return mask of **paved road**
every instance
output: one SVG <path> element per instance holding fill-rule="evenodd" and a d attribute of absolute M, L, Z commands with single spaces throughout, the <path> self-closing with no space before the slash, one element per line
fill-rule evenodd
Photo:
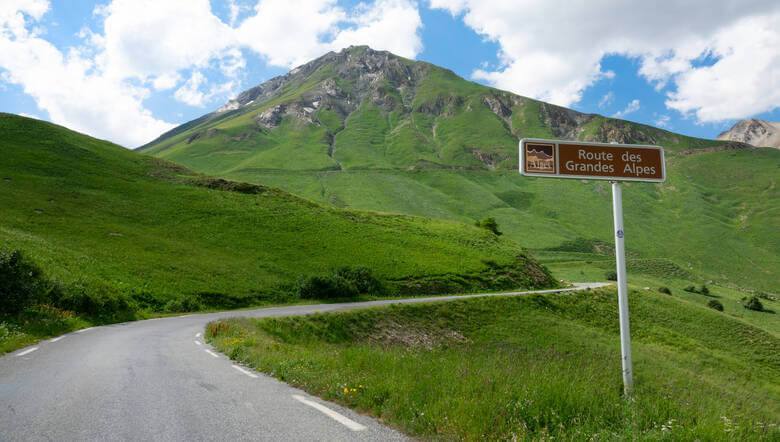
<path fill-rule="evenodd" d="M 413 303 L 463 298 L 455 296 L 357 303 L 293 306 L 186 316 L 141 321 L 97 327 L 67 334 L 0 357 L 0 440 L 267 440 L 402 440 L 405 436 L 381 424 L 376 420 L 314 397 L 265 375 L 237 366 L 223 355 L 215 353 L 202 339 L 205 323 L 216 319 L 234 316 L 264 317 L 294 315 L 369 307 L 394 303 Z M 578 288 L 599 286 L 594 284 L 578 284 Z"/>

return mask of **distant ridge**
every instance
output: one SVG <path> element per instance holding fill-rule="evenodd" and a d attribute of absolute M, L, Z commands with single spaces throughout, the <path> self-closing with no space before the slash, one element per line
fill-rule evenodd
<path fill-rule="evenodd" d="M 746 119 L 738 121 L 730 130 L 721 133 L 716 139 L 720 140 L 737 141 L 747 143 L 757 147 L 770 147 L 780 149 L 780 122 L 769 122 L 759 119 Z"/>

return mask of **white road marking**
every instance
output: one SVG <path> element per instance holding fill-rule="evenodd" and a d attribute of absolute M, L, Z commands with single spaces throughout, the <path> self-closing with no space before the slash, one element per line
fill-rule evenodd
<path fill-rule="evenodd" d="M 252 378 L 257 378 L 258 376 L 243 368 L 239 366 L 234 364 L 235 365 L 232 365 L 233 368 L 248 376 Z"/>
<path fill-rule="evenodd" d="M 202 343 L 198 341 L 194 341 L 196 345 L 200 346 L 201 344 L 202 346 Z"/>
<path fill-rule="evenodd" d="M 38 347 L 35 347 L 28 349 L 16 355 L 17 357 L 26 355 L 35 351 L 38 350 Z"/>
<path fill-rule="evenodd" d="M 361 431 L 366 429 L 366 427 L 314 401 L 309 400 L 299 395 L 292 395 L 293 398 L 304 404 L 316 409 L 340 423 L 353 431 Z"/>
<path fill-rule="evenodd" d="M 196 337 L 200 338 L 201 337 L 201 333 L 200 332 L 196 334 Z"/>
<path fill-rule="evenodd" d="M 219 355 L 207 349 L 203 350 L 212 356 L 216 358 L 219 358 Z"/>
<path fill-rule="evenodd" d="M 62 336 L 60 336 L 56 338 L 51 339 L 49 342 L 56 342 L 64 338 L 66 336 L 64 335 Z"/>
<path fill-rule="evenodd" d="M 95 327 L 88 327 L 90 328 L 80 329 L 82 330 L 77 330 L 76 333 L 81 333 L 89 331 L 93 329 Z"/>

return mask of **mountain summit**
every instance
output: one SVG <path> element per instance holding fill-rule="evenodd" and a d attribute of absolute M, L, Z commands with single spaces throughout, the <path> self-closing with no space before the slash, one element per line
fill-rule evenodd
<path fill-rule="evenodd" d="M 750 144 L 759 147 L 771 147 L 780 149 L 780 122 L 769 122 L 758 119 L 747 119 L 738 121 L 731 129 L 720 134 L 717 138 L 719 140 L 737 141 Z"/>
<path fill-rule="evenodd" d="M 332 52 L 244 92 L 215 111 L 174 129 L 140 149 L 148 153 L 176 161 L 208 173 L 228 173 L 238 170 L 262 169 L 307 170 L 455 168 L 465 169 L 510 169 L 516 167 L 518 138 L 536 137 L 647 144 L 679 144 L 682 137 L 655 128 L 590 114 L 584 114 L 464 80 L 450 71 L 428 63 L 410 60 L 364 46 L 354 46 L 337 53 Z"/>

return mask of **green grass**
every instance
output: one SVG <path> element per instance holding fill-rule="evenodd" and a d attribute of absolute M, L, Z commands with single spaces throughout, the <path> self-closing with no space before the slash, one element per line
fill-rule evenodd
<path fill-rule="evenodd" d="M 0 113 L 0 137 L 4 161 L 0 162 L 0 247 L 7 250 L 20 249 L 52 279 L 67 285 L 80 284 L 90 289 L 120 294 L 153 311 L 181 311 L 291 301 L 279 295 L 302 274 L 321 274 L 336 266 L 368 266 L 380 279 L 397 281 L 396 286 L 404 290 L 404 280 L 416 285 L 421 279 L 452 280 L 463 277 L 480 287 L 490 286 L 494 271 L 487 261 L 528 276 L 538 271 L 535 262 L 518 243 L 498 237 L 474 226 L 448 221 L 329 208 L 274 188 L 216 181 L 194 173 L 175 164 L 156 159 L 40 121 Z M 532 284 L 551 285 L 548 274 Z"/>
<path fill-rule="evenodd" d="M 780 152 L 769 148 L 743 151 L 669 156 L 667 160 L 668 181 L 662 184 L 633 183 L 623 186 L 627 251 L 648 259 L 667 259 L 698 277 L 726 286 L 777 292 L 780 249 L 776 227 L 780 221 L 778 193 L 771 183 L 778 181 L 777 168 Z M 610 186 L 604 181 L 555 180 L 522 177 L 517 172 L 433 170 L 338 171 L 317 173 L 276 171 L 237 173 L 232 178 L 274 185 L 323 203 L 360 209 L 374 209 L 471 223 L 489 216 L 495 217 L 504 235 L 521 242 L 545 260 L 557 260 L 548 250 L 570 241 L 597 240 L 610 245 L 613 241 Z M 713 169 L 724 170 L 722 175 L 713 175 Z"/>
<path fill-rule="evenodd" d="M 234 319 L 212 323 L 206 328 L 209 342 L 234 359 L 315 394 L 375 416 L 413 436 L 428 439 L 474 440 L 513 439 L 534 440 L 547 439 L 578 440 L 593 439 L 712 440 L 777 439 L 780 408 L 778 336 L 729 316 L 668 295 L 634 290 L 629 294 L 636 392 L 630 402 L 623 399 L 615 292 L 610 289 L 592 292 L 511 298 L 484 298 L 284 318 Z"/>

